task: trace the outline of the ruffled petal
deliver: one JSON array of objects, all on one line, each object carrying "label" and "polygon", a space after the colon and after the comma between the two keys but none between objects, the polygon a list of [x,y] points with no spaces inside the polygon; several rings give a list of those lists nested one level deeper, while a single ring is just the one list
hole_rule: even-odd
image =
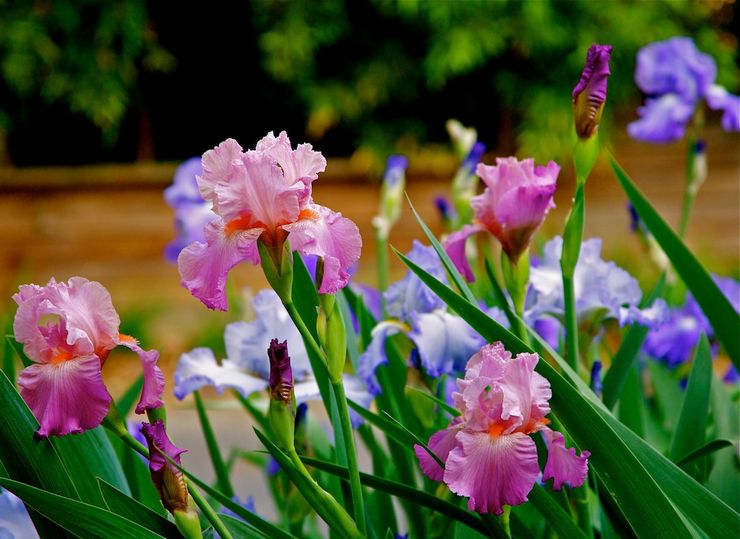
[{"label": "ruffled petal", "polygon": [[380,394],[382,390],[379,384],[375,373],[378,367],[388,363],[388,359],[385,352],[385,343],[386,339],[405,330],[399,323],[391,321],[385,321],[376,325],[373,329],[371,335],[371,340],[366,349],[358,359],[358,365],[357,374],[364,380],[368,387],[370,392],[374,395]]},{"label": "ruffled petal", "polygon": [[552,395],[551,387],[547,380],[534,370],[538,360],[537,354],[521,353],[505,363],[504,372],[499,384],[503,391],[503,397],[501,419],[511,423],[511,428],[527,434],[537,431],[541,428],[543,418],[550,412],[549,401]]},{"label": "ruffled petal", "polygon": [[461,372],[472,355],[476,353],[486,342],[469,324],[459,317],[441,310],[436,310],[430,313],[422,313],[412,317],[412,330],[408,335],[417,346],[422,365],[428,374],[433,377],[437,377],[443,374],[453,374]]},{"label": "ruffled petal", "polygon": [[234,169],[233,165],[235,161],[239,162],[243,153],[242,148],[236,140],[229,138],[213,149],[204,153],[201,160],[203,173],[197,177],[198,188],[202,198],[212,202],[214,206],[214,210],[218,210],[218,203],[215,191],[216,185],[220,182],[228,182],[234,173]]},{"label": "ruffled petal", "polygon": [[244,230],[227,231],[222,220],[218,220],[208,224],[205,230],[206,243],[194,242],[184,249],[178,258],[178,265],[181,277],[181,284],[210,309],[227,310],[225,288],[228,272],[238,263],[245,260],[255,264],[260,263],[256,242],[263,230],[259,228]]},{"label": "ruffled petal", "polygon": [[310,190],[301,182],[290,180],[284,176],[282,169],[268,156],[259,152],[249,151],[233,165],[234,172],[228,182],[220,182],[214,187],[218,203],[217,213],[232,227],[242,229],[261,227],[266,229],[271,235],[278,226],[295,221],[299,216],[301,199],[306,197]]},{"label": "ruffled petal", "polygon": [[[460,418],[455,418],[448,428],[438,431],[431,436],[427,444],[429,448],[442,462],[446,461],[451,450],[457,446],[456,436],[460,431],[462,427]],[[420,445],[414,444],[414,450],[422,470],[426,476],[435,481],[442,481],[445,469]]]},{"label": "ruffled petal", "polygon": [[278,296],[272,289],[265,289],[256,294],[252,301],[255,318],[253,322],[238,322],[227,325],[224,336],[228,360],[246,372],[254,373],[261,378],[268,379],[270,370],[267,352],[271,340],[287,341],[291,357],[291,364],[296,381],[304,379],[311,371],[310,363],[303,339]]},{"label": "ruffled petal", "polygon": [[97,427],[107,414],[111,400],[102,379],[100,358],[92,354],[56,363],[36,364],[29,366],[21,372],[18,381],[21,395],[41,425],[36,435],[43,437],[63,435],[82,432]]},{"label": "ruffled petal", "polygon": [[627,129],[630,136],[638,140],[655,143],[666,143],[680,140],[684,135],[687,123],[694,111],[695,103],[685,101],[675,94],[666,94],[659,98],[646,100],[646,104],[638,109],[639,120],[628,124]]},{"label": "ruffled petal", "polygon": [[721,121],[723,129],[730,132],[740,131],[740,97],[729,93],[725,88],[717,85],[711,85],[706,93],[706,100],[710,108],[717,110],[721,110],[723,113]]},{"label": "ruffled petal", "polygon": [[326,160],[320,152],[314,151],[311,144],[299,144],[296,150],[292,150],[291,144],[286,132],[282,131],[277,137],[271,132],[257,143],[256,150],[267,154],[279,164],[283,171],[286,178],[291,181],[300,181],[309,186],[313,180],[317,179],[319,173],[324,171],[326,167]]},{"label": "ruffled petal", "polygon": [[317,255],[323,258],[323,278],[318,291],[323,294],[331,294],[335,293],[349,282],[350,276],[349,270],[359,259],[362,244],[362,240],[357,225],[340,214],[320,205],[311,204],[302,210],[302,219],[282,227],[290,233],[288,237],[292,250],[297,251],[305,255]]},{"label": "ruffled petal", "polygon": [[465,247],[467,238],[473,234],[485,230],[479,225],[475,224],[473,225],[465,225],[458,231],[452,233],[443,241],[443,245],[447,253],[455,266],[468,282],[473,282],[475,278],[467,258]]},{"label": "ruffled petal", "polygon": [[[413,313],[430,312],[438,308],[444,307],[444,303],[416,274],[409,270],[401,280],[391,284],[384,294],[387,312],[390,316],[405,322],[409,322]],[[447,284],[447,277],[443,266],[433,247],[424,245],[414,239],[411,249],[406,255],[410,260],[442,282]]]},{"label": "ruffled petal", "polygon": [[[178,399],[182,399],[189,394],[205,386],[213,386],[219,394],[228,388],[237,389],[245,398],[255,392],[264,390],[267,386],[267,380],[249,375],[232,362],[226,360],[222,366],[218,364],[212,351],[207,348],[197,348],[181,355],[174,374],[174,381],[175,385],[174,394]],[[265,349],[265,363],[267,361]]]},{"label": "ruffled petal", "polygon": [[127,347],[138,355],[142,365],[144,377],[143,387],[141,396],[135,410],[136,414],[141,414],[145,411],[163,406],[162,396],[164,391],[165,380],[162,372],[157,365],[159,357],[159,352],[155,350],[144,351],[133,337],[121,335],[117,344]]},{"label": "ruffled petal", "polygon": [[553,478],[553,490],[560,490],[566,481],[572,489],[581,486],[584,482],[587,474],[589,451],[582,451],[580,455],[576,454],[575,448],[566,448],[563,435],[559,432],[547,428],[542,431],[548,447],[548,457],[543,473],[543,481]]},{"label": "ruffled petal", "polygon": [[444,481],[455,494],[469,497],[468,508],[483,514],[490,513],[501,514],[503,505],[516,505],[525,502],[539,474],[535,442],[529,436],[519,433],[502,436],[492,436],[487,433],[473,433],[462,430],[456,437],[458,445],[451,450],[447,459],[444,475]]}]

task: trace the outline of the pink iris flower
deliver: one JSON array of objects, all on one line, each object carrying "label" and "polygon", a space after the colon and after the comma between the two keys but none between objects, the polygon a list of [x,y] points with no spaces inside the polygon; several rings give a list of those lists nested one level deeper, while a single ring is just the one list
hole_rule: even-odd
[{"label": "pink iris flower", "polygon": [[286,133],[282,131],[277,138],[271,132],[257,143],[256,149],[244,152],[236,140],[228,139],[202,156],[203,174],[197,178],[199,190],[204,199],[212,203],[212,208],[218,218],[205,227],[205,243],[193,242],[180,253],[178,263],[183,285],[209,308],[226,310],[225,285],[229,270],[240,262],[247,261],[257,265],[260,261],[257,244],[261,240],[273,253],[280,253],[284,242],[288,240],[291,250],[307,255],[317,255],[323,258],[323,277],[319,287],[320,293],[334,293],[347,284],[350,278],[349,269],[360,258],[361,238],[357,226],[339,213],[314,203],[312,199],[312,183],[325,168],[327,160],[309,144],[301,144],[294,151]]},{"label": "pink iris flower", "polygon": [[585,482],[589,452],[583,450],[579,456],[573,448],[566,449],[562,433],[547,428],[551,390],[549,382],[533,370],[539,358],[536,354],[523,353],[513,357],[499,341],[485,346],[468,361],[464,379],[458,379],[458,392],[453,393],[454,402],[461,415],[453,420],[448,427],[431,436],[427,445],[445,464],[443,469],[419,444],[414,447],[423,471],[430,479],[446,483],[452,492],[469,498],[468,508],[477,512],[501,514],[505,505],[517,505],[525,502],[540,473],[533,434],[542,432],[548,449],[548,456],[542,480],[554,479],[553,488],[559,490],[566,481],[572,487],[578,487]]},{"label": "pink iris flower", "polygon": [[159,354],[156,350],[144,351],[133,337],[119,334],[120,319],[112,304],[108,291],[99,283],[80,277],[73,277],[66,283],[57,283],[53,277],[46,286],[22,285],[13,297],[18,306],[13,326],[15,337],[23,345],[25,355],[35,363],[23,370],[18,379],[21,394],[40,424],[37,435],[43,437],[81,432],[98,426],[108,412],[111,398],[103,382],[101,370],[111,350],[119,345],[127,347],[138,354],[144,371],[144,384],[141,397],[136,407],[136,414],[162,405],[161,395],[164,389],[164,376],[156,364]]},{"label": "pink iris flower", "polygon": [[445,240],[444,245],[452,260],[468,281],[474,281],[474,276],[465,255],[465,242],[468,237],[476,232],[487,231],[494,235],[501,243],[503,249],[512,262],[516,262],[529,245],[532,236],[541,225],[550,209],[554,207],[553,198],[556,188],[556,183],[560,168],[555,162],[550,161],[547,166],[536,166],[533,159],[518,160],[514,157],[497,158],[496,165],[491,166],[479,163],[475,171],[487,186],[483,193],[470,199],[474,213],[474,224],[465,226],[460,230],[453,233]]}]

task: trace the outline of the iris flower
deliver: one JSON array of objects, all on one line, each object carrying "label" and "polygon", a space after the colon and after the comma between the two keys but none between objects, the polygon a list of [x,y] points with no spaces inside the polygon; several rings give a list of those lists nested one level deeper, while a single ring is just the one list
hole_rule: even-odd
[{"label": "iris flower", "polygon": [[136,407],[136,414],[162,405],[161,395],[164,387],[164,376],[156,364],[159,356],[156,350],[144,351],[133,337],[119,334],[120,319],[112,304],[108,291],[99,283],[80,277],[73,277],[66,283],[58,283],[52,278],[46,286],[23,285],[13,297],[18,306],[13,326],[15,337],[23,345],[25,355],[35,363],[22,371],[18,380],[21,394],[40,424],[37,436],[62,435],[81,432],[97,427],[108,412],[111,398],[103,382],[101,370],[111,350],[118,346],[125,346],[139,355],[144,373],[144,383],[141,397]]},{"label": "iris flower", "polygon": [[218,218],[207,224],[204,231],[205,243],[198,241],[191,243],[180,254],[178,261],[182,285],[211,309],[226,310],[225,283],[229,272],[238,262],[247,261],[257,265],[260,261],[257,242],[262,241],[271,252],[281,253],[284,241],[288,241],[291,250],[307,255],[317,255],[323,258],[323,277],[319,287],[319,293],[334,293],[347,284],[350,278],[349,269],[359,258],[362,240],[356,225],[336,212],[314,203],[312,197],[312,183],[325,168],[326,160],[308,144],[301,144],[293,151],[286,133],[282,131],[277,138],[271,132],[257,143],[256,149],[245,152],[235,140],[228,139],[202,156],[203,174],[197,178],[200,194],[211,206]]},{"label": "iris flower", "polygon": [[582,451],[579,456],[573,448],[566,448],[563,434],[548,428],[549,400],[552,394],[549,382],[533,370],[539,358],[536,354],[521,353],[514,358],[499,341],[482,347],[467,363],[464,378],[457,381],[458,391],[453,394],[455,405],[462,415],[453,419],[448,427],[432,435],[428,443],[429,448],[444,464],[444,469],[419,444],[414,447],[423,472],[432,480],[445,482],[452,492],[469,498],[468,508],[477,512],[501,514],[505,505],[517,505],[525,502],[540,473],[536,446],[532,436],[541,431],[548,449],[548,455],[543,474],[543,480],[553,479],[553,489],[558,490],[566,483],[573,487],[581,486],[586,479],[589,451]]}]

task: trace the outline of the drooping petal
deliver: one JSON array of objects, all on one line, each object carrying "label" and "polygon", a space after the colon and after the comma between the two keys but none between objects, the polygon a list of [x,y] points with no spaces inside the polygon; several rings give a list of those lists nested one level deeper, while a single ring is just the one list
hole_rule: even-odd
[{"label": "drooping petal", "polygon": [[305,255],[317,255],[323,258],[323,276],[318,292],[324,294],[333,294],[349,283],[350,275],[349,271],[359,258],[362,244],[362,240],[356,224],[340,214],[320,205],[311,204],[302,210],[302,218],[290,224],[284,225],[283,229],[289,232],[288,238],[292,250],[297,251]]},{"label": "drooping petal", "polygon": [[468,261],[466,253],[466,241],[468,237],[485,229],[476,223],[472,225],[465,225],[459,230],[451,234],[443,241],[443,245],[446,251],[456,268],[468,282],[473,282],[475,277]]},{"label": "drooping petal", "polygon": [[198,188],[202,198],[213,203],[214,210],[218,211],[218,201],[215,192],[216,185],[221,182],[228,182],[234,173],[234,161],[240,161],[243,152],[242,147],[233,139],[229,138],[211,150],[204,153],[202,157],[202,175],[197,177]]},{"label": "drooping petal", "polygon": [[655,143],[666,143],[680,140],[684,135],[687,123],[694,111],[695,103],[684,100],[676,94],[666,94],[658,98],[647,99],[645,105],[637,109],[640,119],[627,125],[627,130],[630,136],[638,140]]},{"label": "drooping petal", "polygon": [[357,374],[364,380],[368,387],[370,392],[375,395],[380,394],[382,390],[379,384],[375,373],[378,367],[388,363],[388,361],[385,351],[385,344],[386,338],[406,330],[401,324],[391,321],[385,321],[376,325],[373,329],[371,335],[371,340],[366,349],[358,359],[358,367]]},{"label": "drooping petal", "polygon": [[251,322],[237,322],[227,325],[224,336],[228,361],[247,372],[253,373],[266,380],[269,375],[269,365],[267,354],[271,339],[276,338],[281,341],[287,341],[291,357],[291,363],[296,380],[303,380],[310,372],[310,363],[302,337],[279,298],[276,292],[271,289],[265,289],[257,293],[251,302],[256,319]]},{"label": "drooping petal", "polygon": [[710,108],[717,110],[721,110],[723,113],[721,121],[723,129],[730,132],[740,131],[740,97],[729,93],[725,88],[717,85],[711,85],[706,93],[706,100]]},{"label": "drooping petal", "polygon": [[162,396],[164,391],[164,375],[157,365],[159,357],[158,351],[154,350],[144,351],[133,337],[121,335],[117,344],[127,347],[138,355],[142,365],[144,377],[143,387],[141,396],[135,410],[136,414],[141,414],[148,410],[163,406]]},{"label": "drooping petal", "polygon": [[[410,322],[412,313],[430,312],[444,306],[444,302],[425,285],[418,276],[409,270],[401,280],[391,284],[384,294],[387,314],[404,322]],[[406,255],[409,259],[437,279],[446,284],[447,280],[446,273],[438,256],[432,246],[426,246],[414,240],[411,249]]]},{"label": "drooping petal", "polygon": [[57,436],[81,432],[97,427],[108,412],[111,398],[103,383],[100,358],[92,354],[54,363],[39,363],[29,366],[21,372],[18,381],[21,395],[41,425],[36,435],[43,437],[52,435]]},{"label": "drooping petal", "polygon": [[195,242],[183,249],[178,258],[178,265],[181,277],[181,284],[210,309],[226,310],[227,306],[225,288],[228,272],[238,263],[245,260],[255,264],[260,263],[256,242],[263,230],[259,228],[229,231],[221,219],[207,224],[205,231],[206,244]]},{"label": "drooping petal", "polygon": [[415,314],[412,318],[412,330],[408,335],[414,342],[418,349],[422,365],[428,374],[433,377],[437,377],[443,374],[453,374],[461,372],[469,358],[485,344],[485,340],[461,318],[457,316],[442,310],[436,310],[430,313]]},{"label": "drooping petal", "polygon": [[278,226],[297,220],[301,209],[300,201],[311,191],[302,182],[290,180],[284,176],[281,168],[268,156],[259,152],[250,151],[233,164],[233,173],[229,181],[216,184],[215,191],[218,204],[217,212],[232,228],[245,229],[257,227],[265,228],[271,235]]},{"label": "drooping petal", "polygon": [[263,152],[278,163],[283,171],[286,178],[291,182],[300,181],[309,186],[313,180],[317,179],[319,173],[324,171],[326,167],[326,160],[320,152],[314,151],[311,144],[299,144],[296,150],[292,149],[291,144],[286,132],[282,131],[276,138],[271,131],[256,144],[256,151]]},{"label": "drooping petal", "polygon": [[[431,436],[427,444],[429,448],[442,462],[446,461],[449,454],[452,449],[457,446],[456,436],[460,431],[462,427],[462,421],[459,417],[453,420],[448,428],[438,431]],[[426,476],[435,481],[442,481],[445,469],[434,459],[429,454],[422,446],[415,444],[414,450],[422,470]]]},{"label": "drooping petal", "polygon": [[463,430],[457,434],[458,445],[451,450],[447,459],[444,475],[444,481],[454,493],[469,497],[468,508],[483,514],[491,513],[502,514],[503,505],[517,505],[525,502],[539,474],[536,446],[530,437],[521,433],[502,436],[492,436],[487,433],[474,433]]},{"label": "drooping petal", "polygon": [[205,386],[213,386],[219,394],[228,388],[237,389],[245,398],[255,392],[264,390],[267,386],[267,380],[252,376],[246,373],[237,365],[225,359],[222,366],[218,364],[212,351],[207,348],[197,348],[181,355],[174,374],[174,394],[178,399],[182,399],[188,394]]},{"label": "drooping petal", "polygon": [[580,455],[577,455],[575,448],[566,448],[563,435],[559,432],[546,428],[542,431],[548,447],[548,458],[543,473],[543,481],[553,478],[553,490],[560,490],[566,482],[572,489],[581,486],[584,482],[587,474],[589,451],[582,451]]}]

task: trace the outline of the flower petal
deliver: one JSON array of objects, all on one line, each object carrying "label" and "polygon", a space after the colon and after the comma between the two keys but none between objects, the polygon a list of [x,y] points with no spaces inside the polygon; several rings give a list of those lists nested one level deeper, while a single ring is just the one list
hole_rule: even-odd
[{"label": "flower petal", "polygon": [[256,150],[267,154],[280,165],[286,178],[291,182],[301,180],[305,185],[309,186],[313,180],[317,179],[319,173],[324,171],[326,167],[326,160],[320,152],[314,151],[311,144],[299,144],[296,150],[292,150],[291,144],[286,132],[282,131],[277,137],[271,132],[257,143]]},{"label": "flower petal", "polygon": [[711,85],[706,93],[706,100],[710,108],[723,111],[723,115],[721,120],[723,129],[730,132],[735,132],[740,131],[740,96],[731,94],[723,87],[716,85]]},{"label": "flower petal", "polygon": [[227,310],[225,287],[229,270],[238,263],[245,260],[257,265],[259,258],[256,242],[263,230],[259,228],[227,232],[223,220],[208,223],[205,230],[206,243],[194,242],[184,249],[178,258],[178,265],[181,277],[181,284],[208,307],[212,309]]},{"label": "flower petal", "polygon": [[638,140],[655,143],[665,143],[677,141],[683,137],[687,123],[694,111],[695,101],[685,101],[676,94],[670,93],[655,99],[647,99],[645,105],[637,109],[640,119],[627,125],[627,130],[630,136]]},{"label": "flower petal", "polygon": [[5,539],[38,539],[39,536],[29,515],[27,509],[22,500],[8,490],[0,489],[0,538]]},{"label": "flower petal", "polygon": [[214,210],[217,210],[218,202],[215,192],[216,185],[220,182],[227,182],[234,173],[233,163],[240,160],[243,153],[242,148],[236,140],[229,138],[211,150],[204,153],[201,160],[203,173],[197,177],[198,188],[203,199],[213,202]]},{"label": "flower petal", "polygon": [[164,391],[165,380],[162,372],[157,365],[159,357],[159,352],[155,350],[144,351],[133,337],[121,335],[117,344],[127,347],[138,355],[142,364],[144,379],[141,397],[136,407],[135,412],[140,415],[145,411],[163,406],[162,396]]},{"label": "flower petal", "polygon": [[368,387],[370,392],[374,395],[380,394],[382,390],[379,384],[375,373],[378,367],[388,363],[388,359],[385,352],[385,343],[386,339],[393,335],[400,333],[405,329],[399,323],[391,321],[384,321],[376,325],[373,329],[371,335],[371,340],[366,349],[358,358],[358,363],[357,374],[364,380]]},{"label": "flower petal", "polygon": [[582,451],[580,455],[576,454],[575,448],[566,448],[563,435],[546,427],[543,432],[548,448],[548,456],[543,475],[543,481],[553,478],[553,490],[560,490],[566,481],[572,489],[581,486],[584,482],[587,474],[589,451]]},{"label": "flower petal", "polygon": [[[226,388],[234,388],[246,397],[257,391],[263,391],[267,386],[267,380],[249,375],[231,361],[224,361],[223,365],[218,364],[212,351],[207,348],[196,348],[180,356],[174,375],[175,388],[174,393],[178,399],[182,399],[188,394],[205,386],[213,386],[220,395]],[[266,349],[265,351],[265,362],[267,362]]]},{"label": "flower petal", "polygon": [[468,508],[483,514],[490,513],[501,514],[503,505],[516,505],[525,502],[539,474],[536,446],[530,437],[521,433],[501,436],[492,436],[487,433],[473,433],[462,430],[456,435],[458,445],[448,453],[444,475],[444,481],[454,493],[469,497]]},{"label": "flower petal", "polygon": [[464,277],[469,282],[473,282],[475,278],[467,258],[465,246],[467,238],[476,233],[484,230],[483,227],[477,224],[471,225],[464,225],[461,229],[450,234],[443,242],[444,247],[451,260],[457,269]]},{"label": "flower petal", "polygon": [[36,435],[44,437],[52,435],[58,436],[74,433],[78,433],[97,427],[107,414],[111,400],[102,378],[100,357],[89,355],[55,363],[35,364],[28,367],[21,372],[18,381],[21,395],[41,425]]},{"label": "flower petal", "polygon": [[[460,418],[455,418],[448,428],[438,431],[431,436],[427,444],[429,448],[442,462],[446,461],[451,450],[457,446],[456,436],[460,431],[462,427]],[[442,481],[445,469],[434,459],[429,454],[422,446],[415,444],[414,450],[424,474],[431,479],[435,481]]]},{"label": "flower petal", "polygon": [[350,276],[349,269],[359,258],[362,244],[362,240],[357,225],[340,214],[320,205],[311,204],[302,210],[303,218],[282,227],[290,233],[288,237],[292,251],[298,251],[305,255],[317,255],[323,258],[323,278],[318,291],[323,294],[330,294],[335,293],[349,282]]}]

